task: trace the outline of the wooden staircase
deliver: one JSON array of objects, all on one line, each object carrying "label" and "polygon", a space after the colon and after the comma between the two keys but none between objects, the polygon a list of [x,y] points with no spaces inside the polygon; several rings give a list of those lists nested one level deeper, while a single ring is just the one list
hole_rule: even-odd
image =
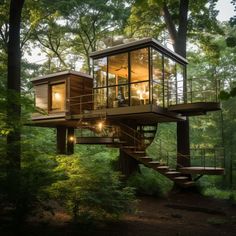
[{"label": "wooden staircase", "polygon": [[[110,147],[116,147],[120,148],[130,157],[135,159],[141,164],[158,172],[169,179],[174,182],[181,187],[186,188],[194,186],[198,177],[194,181],[192,178],[192,174],[197,174],[202,175],[206,174],[217,175],[224,174],[224,168],[208,167],[182,167],[174,168],[169,166],[168,161],[164,162],[164,161],[155,160],[149,156],[146,152],[146,148],[151,144],[155,136],[157,129],[157,124],[153,125],[146,125],[142,124],[136,126],[136,129],[132,128],[128,125],[123,123],[118,123],[114,127],[119,128],[119,132],[116,132],[115,137],[81,137],[77,138],[77,143],[82,144],[104,144]],[[92,129],[88,128],[95,133],[97,132],[93,127]]]},{"label": "wooden staircase", "polygon": [[165,163],[161,163],[160,161],[153,160],[151,157],[147,156],[145,151],[141,150],[137,151],[135,146],[132,147],[128,146],[122,146],[123,150],[131,157],[135,159],[141,164],[145,165],[145,166],[154,170],[158,172],[176,183],[182,187],[189,187],[194,185],[195,183],[188,175],[184,174],[177,170],[172,168]]}]

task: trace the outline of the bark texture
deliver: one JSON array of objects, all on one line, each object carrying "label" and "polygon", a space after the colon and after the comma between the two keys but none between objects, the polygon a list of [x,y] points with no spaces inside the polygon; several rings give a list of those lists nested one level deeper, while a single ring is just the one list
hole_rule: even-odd
[{"label": "bark texture", "polygon": [[7,154],[8,170],[7,175],[8,179],[8,188],[9,200],[16,204],[17,204],[19,191],[20,191],[20,181],[21,159],[21,143],[20,145],[21,137],[21,104],[20,100],[21,82],[21,61],[20,38],[20,34],[21,14],[24,3],[24,0],[19,0],[15,1],[13,0],[10,2],[9,25],[9,33],[8,50],[7,48],[8,56],[8,64],[7,87],[8,91],[7,98],[7,124],[10,130],[11,130],[7,137]]}]

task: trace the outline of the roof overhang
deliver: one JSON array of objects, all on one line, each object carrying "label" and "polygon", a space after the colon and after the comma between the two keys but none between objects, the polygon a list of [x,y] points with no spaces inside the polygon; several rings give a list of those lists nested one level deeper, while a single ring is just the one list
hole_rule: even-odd
[{"label": "roof overhang", "polygon": [[68,75],[74,75],[87,78],[89,79],[93,79],[93,77],[92,76],[82,72],[72,71],[73,70],[68,70],[66,71],[62,71],[50,74],[49,74],[35,78],[31,80],[32,83],[37,82],[38,82],[51,78],[63,76]]},{"label": "roof overhang", "polygon": [[187,64],[188,63],[186,59],[183,57],[164,46],[162,45],[156,40],[152,38],[146,38],[144,39],[143,39],[128,43],[119,45],[102,50],[90,53],[90,57],[95,59],[107,56],[130,51],[146,47],[150,46],[151,47],[173,59],[183,64]]}]

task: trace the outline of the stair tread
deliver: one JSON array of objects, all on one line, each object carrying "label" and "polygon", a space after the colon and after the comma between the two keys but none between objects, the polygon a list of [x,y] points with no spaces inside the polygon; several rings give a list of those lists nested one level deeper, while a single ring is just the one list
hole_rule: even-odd
[{"label": "stair tread", "polygon": [[144,157],[139,157],[139,159],[145,159],[152,160],[152,158],[147,156],[142,156]]},{"label": "stair tread", "polygon": [[183,176],[180,176],[176,177],[173,179],[178,180],[185,180],[189,179],[189,177]]},{"label": "stair tread", "polygon": [[149,164],[160,164],[160,162],[158,161],[150,161]]},{"label": "stair tread", "polygon": [[181,174],[181,172],[175,171],[169,171],[164,174],[170,175],[174,174],[172,175],[177,174]]},{"label": "stair tread", "polygon": [[142,154],[146,152],[144,151],[133,151],[133,153],[138,154]]},{"label": "stair tread", "polygon": [[131,149],[135,149],[137,147],[135,146],[123,146],[123,148]]},{"label": "stair tread", "polygon": [[168,169],[169,167],[170,166],[165,166],[161,165],[163,166],[158,166],[157,169]]},{"label": "stair tread", "polygon": [[183,185],[186,186],[191,186],[195,185],[195,182],[193,181],[186,181],[188,182],[184,182]]}]

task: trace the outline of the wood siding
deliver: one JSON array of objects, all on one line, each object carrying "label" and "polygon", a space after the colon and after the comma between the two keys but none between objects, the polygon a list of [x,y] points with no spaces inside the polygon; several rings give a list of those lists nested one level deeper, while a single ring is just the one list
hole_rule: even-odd
[{"label": "wood siding", "polygon": [[69,95],[70,103],[69,108],[70,114],[81,114],[79,113],[84,112],[87,110],[92,110],[93,108],[93,99],[92,95],[93,87],[93,83],[92,79],[80,77],[81,76],[70,75],[69,84],[68,83],[69,91]]}]

